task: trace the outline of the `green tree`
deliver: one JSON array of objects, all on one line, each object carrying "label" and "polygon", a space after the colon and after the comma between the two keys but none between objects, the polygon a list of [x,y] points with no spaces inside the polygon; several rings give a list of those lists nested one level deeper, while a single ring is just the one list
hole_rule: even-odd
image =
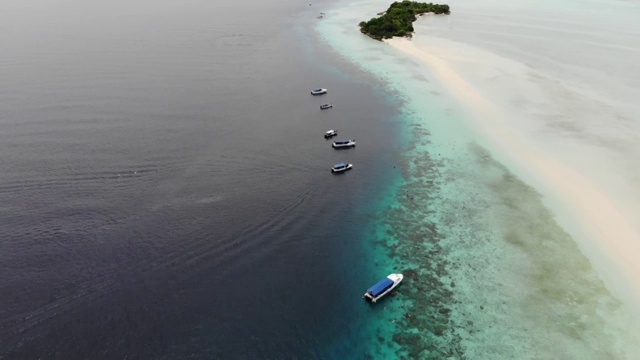
[{"label": "green tree", "polygon": [[369,21],[362,21],[359,25],[362,32],[375,39],[380,40],[397,36],[411,36],[414,30],[412,23],[417,19],[416,15],[427,13],[444,14],[449,14],[450,10],[449,6],[445,4],[422,3],[408,0],[398,2],[393,2],[385,13],[379,17],[370,19]]}]

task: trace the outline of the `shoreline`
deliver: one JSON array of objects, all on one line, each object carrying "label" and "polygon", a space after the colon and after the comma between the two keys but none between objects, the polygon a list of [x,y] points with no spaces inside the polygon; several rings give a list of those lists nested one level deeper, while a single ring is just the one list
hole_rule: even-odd
[{"label": "shoreline", "polygon": [[[613,256],[618,250],[594,237],[594,231],[579,220],[602,214],[634,214],[621,208],[610,190],[622,192],[629,189],[609,185],[601,189],[606,176],[585,176],[584,168],[591,161],[609,160],[600,153],[603,146],[579,147],[585,131],[601,130],[597,121],[623,100],[606,104],[611,97],[565,81],[565,68],[556,68],[554,58],[542,67],[546,72],[541,74],[531,71],[529,58],[495,50],[490,44],[463,41],[473,35],[464,29],[481,20],[475,12],[465,15],[462,7],[455,18],[436,17],[414,23],[417,35],[410,39],[392,39],[428,52],[413,54],[362,36],[355,24],[382,8],[380,3],[353,1],[341,3],[317,28],[331,50],[383,82],[384,90],[399,106],[398,126],[408,135],[406,146],[397,156],[402,173],[402,186],[377,222],[375,236],[368,240],[374,248],[390,255],[380,262],[408,272],[401,294],[408,316],[392,323],[386,317],[372,323],[383,336],[371,342],[380,355],[395,347],[397,356],[430,357],[451,356],[525,358],[529,356],[573,358],[635,358],[640,352],[636,319],[639,313],[626,304],[635,302],[636,297],[628,285],[634,280]],[[575,188],[591,191],[597,201],[590,201],[584,206],[562,192],[576,191],[579,200],[586,196]],[[540,122],[530,122],[540,111],[547,115],[567,115]],[[621,204],[640,203],[640,192],[632,192]],[[630,180],[635,171],[629,167],[620,183]],[[511,45],[529,45],[528,39],[516,38]],[[595,214],[580,214],[599,202]],[[622,156],[617,166],[635,158]],[[554,127],[556,119],[564,120],[563,127]],[[611,78],[610,83],[622,86],[619,78]],[[568,189],[549,186],[557,183],[566,184]],[[613,129],[602,138],[621,133]],[[430,62],[419,58],[430,55]],[[614,154],[608,147],[605,156]],[[528,19],[535,26],[538,19]]]},{"label": "shoreline", "polygon": [[577,169],[538,149],[545,144],[535,144],[521,130],[508,124],[506,111],[457,71],[467,60],[444,48],[422,44],[416,45],[415,38],[424,36],[414,34],[413,39],[403,38],[384,39],[386,44],[426,65],[458,100],[465,105],[473,120],[472,126],[498,150],[494,155],[509,164],[511,169],[524,179],[535,184],[535,188],[542,192],[545,203],[552,209],[559,222],[576,240],[581,250],[593,264],[594,268],[603,279],[606,285],[616,296],[635,308],[639,308],[640,288],[640,262],[635,261],[640,255],[640,236],[627,215],[622,212],[624,206],[615,202],[613,197]]}]

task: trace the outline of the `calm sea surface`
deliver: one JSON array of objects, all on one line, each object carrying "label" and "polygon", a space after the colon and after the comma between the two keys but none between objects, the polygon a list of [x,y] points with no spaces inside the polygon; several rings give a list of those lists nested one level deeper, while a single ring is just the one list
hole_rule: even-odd
[{"label": "calm sea surface", "polygon": [[[372,222],[376,197],[392,180],[396,133],[395,110],[375,82],[334,56],[310,31],[322,6],[287,0],[220,3],[216,1],[10,1],[0,0],[0,227],[0,358],[308,358],[339,358],[365,354],[367,338],[358,338],[358,329],[369,317],[360,297],[366,287],[386,274],[367,272],[368,254],[361,245],[366,226]],[[321,133],[336,127],[342,136],[357,138],[358,149],[334,152]],[[331,175],[329,166],[342,161],[354,162],[354,170],[341,176]],[[308,91],[315,86],[329,87],[329,95],[313,98]],[[320,112],[320,102],[333,101],[335,108]]]}]

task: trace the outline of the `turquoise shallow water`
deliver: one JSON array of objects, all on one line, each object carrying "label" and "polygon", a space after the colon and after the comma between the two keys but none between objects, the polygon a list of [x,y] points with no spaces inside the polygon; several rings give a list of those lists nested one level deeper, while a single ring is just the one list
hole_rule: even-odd
[{"label": "turquoise shallow water", "polygon": [[317,30],[336,53],[377,77],[385,84],[385,91],[400,104],[402,114],[397,118],[404,140],[397,163],[402,173],[378,199],[376,217],[369,223],[366,244],[377,273],[402,271],[406,278],[399,295],[377,305],[383,309],[366,330],[372,343],[369,355],[374,358],[476,359],[495,358],[514,359],[603,359],[634,358],[637,341],[626,330],[623,305],[610,294],[570,235],[559,226],[538,192],[493,158],[491,150],[484,147],[470,128],[461,104],[452,99],[427,68],[384,45],[358,33],[357,23],[387,8],[383,2],[345,2],[327,12],[327,17],[317,24]]}]

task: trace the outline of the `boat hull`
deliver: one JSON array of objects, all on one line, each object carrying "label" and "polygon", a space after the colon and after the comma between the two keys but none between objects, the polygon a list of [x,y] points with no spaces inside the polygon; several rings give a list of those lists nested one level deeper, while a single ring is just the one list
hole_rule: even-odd
[{"label": "boat hull", "polygon": [[352,169],[352,164],[349,164],[347,167],[339,169],[336,169],[332,168],[331,171],[333,173],[342,173]]},{"label": "boat hull", "polygon": [[335,149],[340,149],[351,148],[356,146],[356,142],[352,140],[353,141],[351,141],[347,143],[338,143],[334,142],[331,146]]}]

